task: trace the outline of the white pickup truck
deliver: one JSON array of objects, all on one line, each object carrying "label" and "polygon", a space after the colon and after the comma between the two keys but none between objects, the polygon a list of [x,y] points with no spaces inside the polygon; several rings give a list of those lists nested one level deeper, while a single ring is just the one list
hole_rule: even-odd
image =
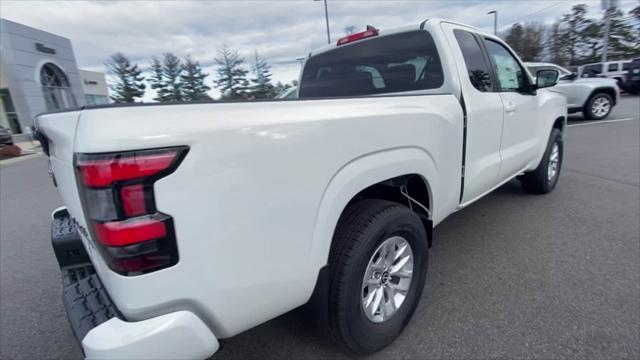
[{"label": "white pickup truck", "polygon": [[298,99],[287,100],[198,104],[111,106],[44,114],[37,118],[37,135],[50,159],[50,173],[66,206],[53,213],[52,241],[63,275],[65,308],[87,358],[206,358],[218,350],[221,341],[302,305],[314,306],[315,313],[326,317],[327,328],[341,346],[359,355],[381,350],[399,336],[415,310],[424,287],[432,228],[452,213],[471,204],[509,180],[518,178],[527,192],[546,193],[554,189],[561,169],[567,108],[564,96],[543,88],[555,85],[557,70],[540,71],[535,84],[518,57],[501,39],[474,28],[450,21],[434,19],[410,26],[386,31],[371,28],[309,53],[299,80]]}]

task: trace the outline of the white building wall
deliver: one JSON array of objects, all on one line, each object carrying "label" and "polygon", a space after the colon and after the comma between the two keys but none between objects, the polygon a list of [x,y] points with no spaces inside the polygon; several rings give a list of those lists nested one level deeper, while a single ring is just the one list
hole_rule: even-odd
[{"label": "white building wall", "polygon": [[89,95],[96,95],[109,96],[108,89],[104,73],[80,69],[79,70],[82,81],[82,85],[84,94]]},{"label": "white building wall", "polygon": [[[35,115],[47,111],[40,84],[40,70],[45,63],[52,63],[59,67],[66,74],[73,95],[78,106],[84,106],[85,102],[80,75],[71,43],[69,39],[33,28],[4,19],[0,19],[0,55],[2,59],[3,73],[14,104],[20,122],[23,129],[27,126],[32,126]],[[47,53],[36,48],[37,43],[41,44],[47,48],[52,49],[56,53]]]}]

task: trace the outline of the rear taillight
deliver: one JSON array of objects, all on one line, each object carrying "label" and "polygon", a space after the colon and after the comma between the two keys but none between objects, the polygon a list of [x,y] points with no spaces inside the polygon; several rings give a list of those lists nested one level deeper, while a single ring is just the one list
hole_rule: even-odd
[{"label": "rear taillight", "polygon": [[97,154],[77,154],[76,161],[78,183],[85,212],[90,230],[97,247],[111,269],[123,275],[136,275],[151,272],[174,265],[179,261],[172,216],[158,212],[156,208],[153,183],[174,171],[187,153],[187,147],[172,148]]}]

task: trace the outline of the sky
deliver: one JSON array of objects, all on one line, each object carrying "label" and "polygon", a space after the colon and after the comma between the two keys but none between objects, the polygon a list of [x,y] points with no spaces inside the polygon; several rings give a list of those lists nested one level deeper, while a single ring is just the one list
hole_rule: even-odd
[{"label": "sky", "polygon": [[[162,1],[23,1],[1,0],[0,5],[0,16],[4,18],[66,37],[72,41],[77,62],[80,68],[105,72],[104,62],[112,54],[119,51],[146,69],[152,56],[158,56],[165,52],[172,52],[181,57],[188,55],[199,61],[210,76],[206,79],[210,86],[215,75],[214,60],[217,48],[225,44],[239,51],[249,62],[256,50],[271,63],[274,80],[286,82],[297,79],[300,68],[297,59],[305,56],[313,49],[327,43],[323,1],[310,0]],[[428,18],[442,18],[451,19],[491,31],[493,27],[493,15],[486,15],[489,11],[498,10],[499,31],[507,29],[515,21],[553,23],[577,3],[588,3],[590,16],[601,17],[600,0],[571,1],[567,0],[442,1],[428,0],[390,1],[382,0],[327,0],[332,42],[345,35],[345,27],[352,26],[359,30],[371,25],[381,29],[418,23]],[[619,0],[618,6],[626,12],[639,4],[640,0]],[[148,91],[145,100],[150,100],[154,95]],[[212,89],[211,95],[217,96],[218,92]]]}]

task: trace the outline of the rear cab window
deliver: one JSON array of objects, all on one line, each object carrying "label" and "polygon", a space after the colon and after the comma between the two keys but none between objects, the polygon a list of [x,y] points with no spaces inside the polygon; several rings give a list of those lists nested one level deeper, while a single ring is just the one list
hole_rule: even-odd
[{"label": "rear cab window", "polygon": [[463,30],[455,29],[454,34],[463,55],[469,78],[472,85],[478,90],[482,92],[491,92],[493,90],[489,66],[480,46],[477,40],[472,33]]},{"label": "rear cab window", "polygon": [[436,89],[442,86],[444,82],[443,70],[437,50],[432,37],[426,30],[412,31],[373,38],[350,44],[339,46],[332,50],[311,57],[305,64],[300,83],[299,98],[338,97],[360,96],[420,90]]}]

